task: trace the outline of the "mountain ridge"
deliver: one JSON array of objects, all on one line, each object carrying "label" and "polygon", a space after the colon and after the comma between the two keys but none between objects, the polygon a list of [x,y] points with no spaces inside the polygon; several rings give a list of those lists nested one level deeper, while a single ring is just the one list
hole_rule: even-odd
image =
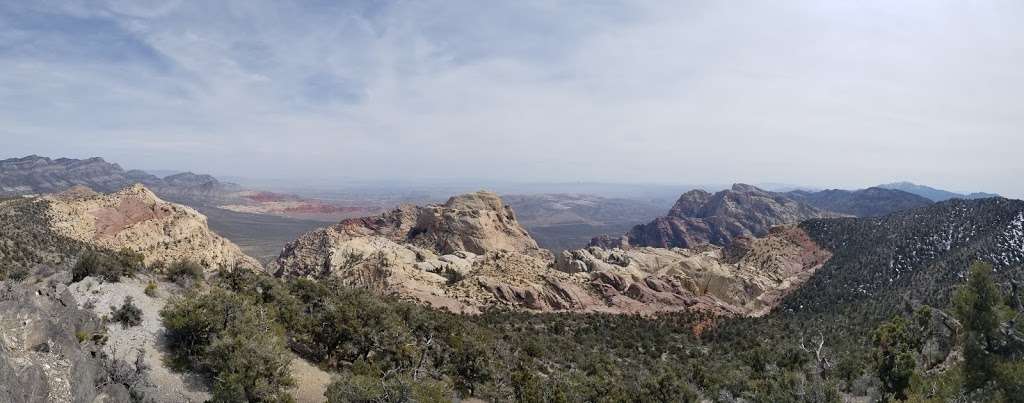
[{"label": "mountain ridge", "polygon": [[932,201],[922,196],[900,190],[875,187],[851,191],[850,190],[830,189],[812,192],[797,190],[784,193],[790,197],[824,210],[860,217],[880,216],[899,211],[930,205]]},{"label": "mountain ridge", "polygon": [[0,160],[0,195],[15,195],[57,193],[77,185],[85,186],[94,190],[105,193],[115,192],[136,183],[140,183],[157,192],[168,196],[206,200],[215,200],[230,192],[240,190],[240,186],[232,183],[222,182],[209,175],[199,175],[188,172],[176,174],[161,178],[141,170],[126,170],[116,163],[108,162],[100,157],[92,157],[85,159],[59,158],[54,159],[36,155]]},{"label": "mountain ridge", "polygon": [[929,199],[935,202],[945,201],[951,199],[976,199],[994,197],[1001,197],[997,194],[981,192],[974,192],[966,194],[958,193],[935,188],[929,186],[916,184],[908,181],[897,182],[879,185],[876,187],[899,190],[918,195]]},{"label": "mountain ridge", "polygon": [[765,236],[772,226],[799,222],[805,219],[834,216],[838,215],[795,200],[781,193],[769,192],[751,185],[735,184],[730,188],[713,194],[700,189],[692,190],[681,195],[666,216],[660,217],[649,223],[635,226],[623,236],[618,238],[598,237],[592,240],[591,246],[614,247],[648,246],[655,247],[693,247],[708,243],[723,246],[729,245],[734,238],[742,236]]}]

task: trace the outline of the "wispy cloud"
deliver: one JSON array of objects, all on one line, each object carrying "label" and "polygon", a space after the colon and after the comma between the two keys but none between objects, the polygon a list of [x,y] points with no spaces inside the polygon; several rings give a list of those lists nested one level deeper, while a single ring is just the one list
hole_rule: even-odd
[{"label": "wispy cloud", "polygon": [[397,177],[479,177],[523,179],[684,182],[781,181],[823,186],[860,186],[904,178],[956,188],[993,190],[1013,195],[1024,194],[1015,177],[1024,167],[1014,152],[1024,146],[1024,109],[1017,100],[1024,87],[1024,29],[1017,23],[1024,13],[1019,2],[796,2],[526,1],[481,3],[474,1],[99,1],[9,2],[0,6],[0,138],[10,154],[102,155],[134,167],[181,167],[239,175]]}]

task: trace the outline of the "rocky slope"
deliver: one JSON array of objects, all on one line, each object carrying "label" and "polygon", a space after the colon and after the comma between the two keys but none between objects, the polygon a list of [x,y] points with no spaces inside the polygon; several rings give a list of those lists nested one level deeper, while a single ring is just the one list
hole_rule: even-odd
[{"label": "rocky slope", "polygon": [[988,198],[975,200],[950,200],[919,209],[895,213],[884,217],[828,220],[809,220],[800,225],[817,243],[834,252],[834,256],[807,285],[794,294],[787,306],[834,316],[839,308],[852,310],[855,305],[875,303],[881,298],[888,300],[894,310],[897,302],[908,299],[939,307],[948,307],[949,291],[962,282],[970,265],[976,261],[990,262],[995,268],[994,276],[1001,282],[1024,279],[1024,201],[999,198]]},{"label": "rocky slope", "polygon": [[182,259],[192,260],[210,269],[243,267],[255,269],[261,267],[256,261],[242,253],[237,246],[209,230],[205,217],[189,207],[163,201],[145,187],[137,185],[109,194],[98,194],[80,186],[59,194],[27,199],[16,199],[0,203],[0,216],[7,225],[0,247],[0,254],[5,264],[26,269],[38,264],[66,265],[78,257],[82,250],[96,248],[111,251],[128,250],[142,254],[146,264],[161,262],[168,263]]},{"label": "rocky slope", "polygon": [[812,192],[798,190],[784,193],[788,197],[823,210],[860,217],[880,216],[899,211],[928,206],[933,202],[925,197],[899,190],[874,187],[854,191],[834,189]]},{"label": "rocky slope", "polygon": [[[451,198],[443,205],[430,205],[423,207],[411,205],[404,205],[378,216],[344,220],[335,226],[312,233],[310,237],[327,237],[343,241],[366,236],[377,236],[397,242],[406,243],[445,254],[462,251],[480,254],[490,251],[505,250],[536,256],[547,255],[518,223],[512,210],[494,193],[482,191]],[[301,239],[285,249],[301,247],[307,240]]]},{"label": "rocky slope", "polygon": [[69,279],[54,282],[49,278],[41,278],[37,281],[20,283],[0,282],[0,403],[65,402],[130,402],[128,386],[122,383],[125,379],[116,374],[114,363],[102,354],[98,341],[102,341],[102,322],[98,317],[77,308],[74,298],[63,283]]},{"label": "rocky slope", "polygon": [[142,254],[147,264],[185,259],[199,263],[210,269],[243,267],[252,269],[260,267],[256,261],[243,253],[237,246],[209,230],[205,217],[190,207],[163,201],[142,185],[135,185],[107,195],[82,195],[74,193],[65,193],[44,197],[50,204],[48,218],[51,226],[56,232],[69,238],[91,243],[110,250],[126,249]]},{"label": "rocky slope", "polygon": [[763,238],[740,237],[727,248],[708,246],[694,249],[641,247],[609,250],[597,247],[564,252],[556,259],[556,267],[564,272],[586,273],[590,284],[606,299],[616,305],[656,304],[666,307],[695,306],[699,309],[722,310],[736,315],[759,316],[768,312],[789,292],[802,284],[831,257],[831,253],[818,247],[801,229],[793,227],[775,227]]},{"label": "rocky slope", "polygon": [[507,306],[540,311],[589,311],[623,313],[670,311],[692,308],[733,315],[759,315],[772,308],[780,296],[803,281],[830,256],[795,228],[779,229],[764,239],[743,241],[728,251],[713,246],[699,250],[644,248],[605,251],[598,248],[562,252],[556,260],[538,246],[518,223],[513,212],[493,193],[480,192],[451,198],[446,204],[422,207],[404,206],[380,216],[349,220],[305,235],[288,245],[274,264],[277,275],[313,278],[337,276],[351,284],[398,295],[458,312],[477,312],[490,306]]},{"label": "rocky slope", "polygon": [[649,223],[636,226],[620,238],[599,237],[592,240],[591,246],[614,247],[648,246],[665,248],[670,247],[693,247],[705,244],[729,245],[735,237],[748,236],[758,237],[766,235],[771,227],[784,224],[792,224],[811,218],[829,217],[837,215],[797,201],[783,194],[765,191],[750,185],[736,184],[731,188],[712,194],[702,190],[693,190],[682,195],[665,217],[660,217]]}]

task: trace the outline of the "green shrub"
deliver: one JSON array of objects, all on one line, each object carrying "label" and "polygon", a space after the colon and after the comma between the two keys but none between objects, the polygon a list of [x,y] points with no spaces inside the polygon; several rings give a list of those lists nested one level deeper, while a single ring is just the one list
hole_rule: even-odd
[{"label": "green shrub", "polygon": [[187,260],[181,260],[173,263],[166,270],[166,276],[169,280],[181,285],[186,285],[192,282],[202,280],[204,277],[204,270],[203,266],[195,262]]},{"label": "green shrub", "polygon": [[425,378],[417,380],[406,374],[399,374],[383,377],[378,374],[368,373],[366,364],[359,362],[351,373],[344,373],[336,380],[330,384],[325,394],[329,403],[373,403],[396,402],[441,403],[454,401],[450,385],[444,382]]},{"label": "green shrub", "polygon": [[132,276],[138,271],[144,268],[143,255],[124,249],[116,253],[88,250],[82,254],[72,270],[72,281],[77,282],[89,276],[99,277],[106,281],[117,282],[124,276]]},{"label": "green shrub", "polygon": [[160,314],[167,331],[167,339],[175,355],[174,360],[178,365],[209,374],[214,380],[213,392],[215,401],[284,402],[293,400],[286,390],[295,384],[290,374],[291,357],[286,348],[282,329],[267,312],[265,307],[255,305],[239,294],[216,288],[205,294],[190,292],[182,298],[172,299]]},{"label": "green shrub", "polygon": [[141,309],[134,305],[132,296],[126,296],[121,307],[111,307],[111,314],[110,319],[115,322],[120,323],[125,328],[136,326],[142,323],[142,313]]},{"label": "green shrub", "polygon": [[5,280],[9,280],[17,282],[23,280],[29,276],[29,271],[27,268],[20,266],[5,266],[0,268],[0,281]]},{"label": "green shrub", "polygon": [[213,392],[216,401],[237,402],[287,402],[293,400],[286,390],[294,385],[290,369],[291,356],[287,350],[279,330],[272,330],[254,316],[246,315],[245,319],[234,322],[209,345],[205,353],[208,370],[216,375]]},{"label": "green shrub", "polygon": [[144,290],[144,292],[147,296],[156,298],[157,294],[157,284],[153,281],[149,281],[146,286]]}]

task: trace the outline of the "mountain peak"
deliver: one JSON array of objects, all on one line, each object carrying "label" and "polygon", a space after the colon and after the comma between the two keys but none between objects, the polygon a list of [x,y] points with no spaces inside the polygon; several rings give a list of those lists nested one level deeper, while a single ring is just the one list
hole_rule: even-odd
[{"label": "mountain peak", "polygon": [[501,211],[505,209],[505,205],[501,199],[496,193],[484,190],[480,190],[472,193],[463,194],[451,197],[448,200],[443,206],[447,208],[477,210],[482,210]]},{"label": "mountain peak", "polygon": [[764,190],[752,185],[741,183],[736,183],[731,186],[731,190],[737,192],[765,192]]},{"label": "mountain peak", "polygon": [[32,154],[24,157],[9,159],[11,160],[6,160],[8,161],[12,160],[21,162],[34,161],[39,160],[50,161],[50,158],[37,155],[38,154]]},{"label": "mountain peak", "polygon": [[148,201],[162,201],[159,197],[144,185],[140,183],[135,183],[116,192],[112,195],[123,196],[136,196]]},{"label": "mountain peak", "polygon": [[[751,185],[736,183],[731,188],[713,194],[703,191],[689,191],[681,196],[666,216],[658,218],[647,224],[635,226],[619,242],[624,246],[679,247],[688,248],[708,243],[725,246],[730,244],[734,238],[741,236],[752,236],[757,237],[766,235],[772,226],[796,223],[806,219],[832,216],[833,214],[794,200],[781,193],[768,192]],[[594,239],[591,244],[595,246],[608,246],[609,242],[605,239]]]}]

